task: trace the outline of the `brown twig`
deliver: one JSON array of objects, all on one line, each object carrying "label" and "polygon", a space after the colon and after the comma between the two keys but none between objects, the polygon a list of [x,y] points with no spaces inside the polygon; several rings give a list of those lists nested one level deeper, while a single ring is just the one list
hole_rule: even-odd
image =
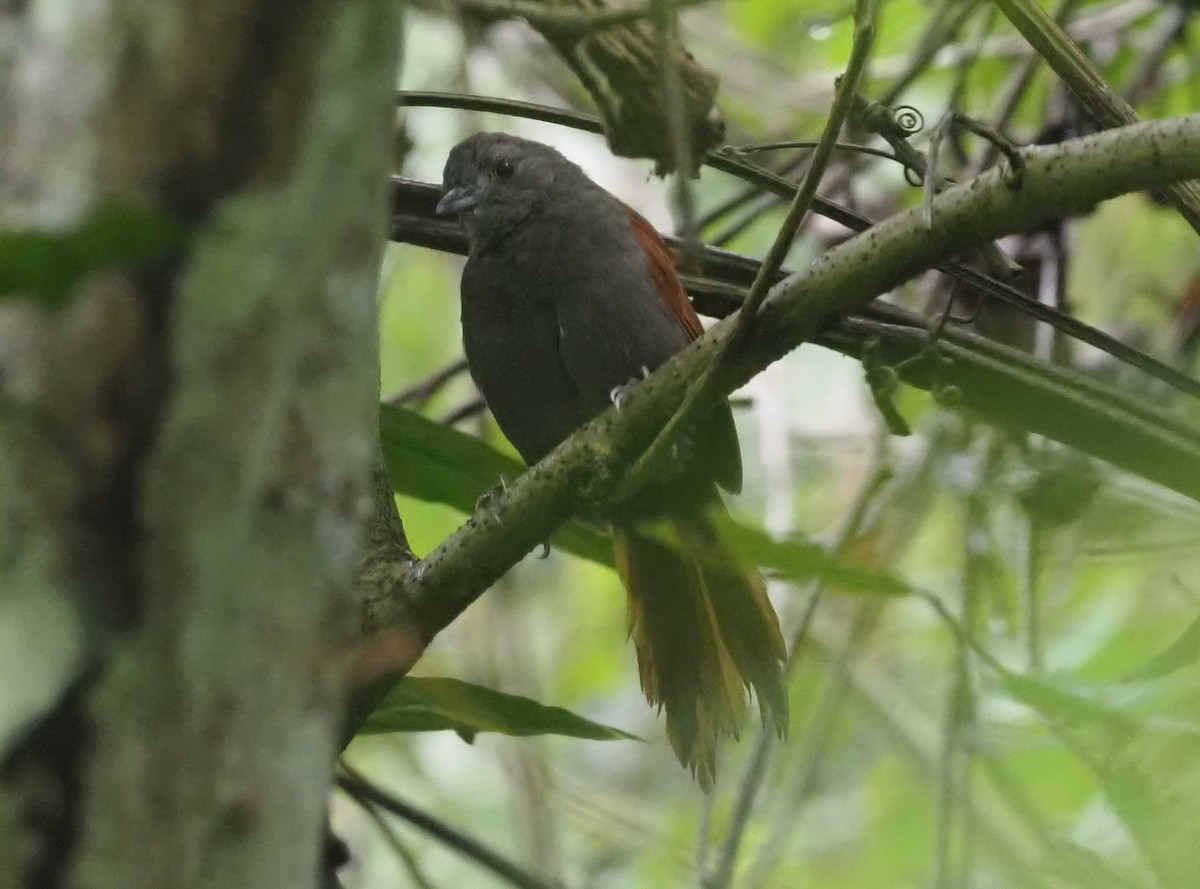
[{"label": "brown twig", "polygon": [[830,116],[804,179],[797,190],[788,214],[769,251],[759,268],[729,339],[721,353],[690,390],[677,410],[642,454],[624,479],[617,496],[622,499],[635,492],[657,473],[668,458],[673,443],[713,396],[713,391],[725,369],[727,357],[735,355],[742,347],[756,319],[758,310],[770,287],[775,281],[803,220],[807,215],[842,126],[852,107],[858,83],[874,40],[875,0],[857,0],[855,14],[856,26],[854,43],[846,71],[839,82]]},{"label": "brown twig", "polygon": [[467,370],[467,364],[465,359],[459,359],[387,399],[387,403],[396,406],[409,406],[419,410],[443,387]]},{"label": "brown twig", "polygon": [[547,882],[527,871],[478,841],[390,793],[384,791],[344,764],[335,779],[335,784],[353,798],[371,803],[406,821],[519,889],[560,889],[559,884]]}]

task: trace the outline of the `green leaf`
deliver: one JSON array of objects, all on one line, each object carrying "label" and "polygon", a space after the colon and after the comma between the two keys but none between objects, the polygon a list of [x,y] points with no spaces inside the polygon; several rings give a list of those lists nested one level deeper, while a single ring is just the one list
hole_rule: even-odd
[{"label": "green leaf", "polygon": [[[1155,405],[1152,399],[1137,397],[1068,367],[1050,364],[1014,349],[963,330],[943,330],[936,349],[947,360],[936,362],[911,360],[927,353],[929,334],[923,327],[909,327],[905,315],[886,312],[893,321],[880,336],[881,359],[899,372],[904,383],[932,391],[951,384],[960,391],[961,405],[1001,428],[1039,434],[1200,501],[1200,428]],[[860,358],[862,347],[834,330],[818,341]]]},{"label": "green leaf", "polygon": [[1145,664],[1131,673],[1126,677],[1126,681],[1140,681],[1160,678],[1197,663],[1200,658],[1200,616],[1193,620],[1176,641]]},{"label": "green leaf", "polygon": [[827,552],[823,547],[810,541],[793,538],[781,541],[775,540],[764,531],[729,520],[722,523],[722,536],[745,561],[759,566],[787,579],[800,581],[818,579],[844,591],[889,596],[909,595],[914,591],[908,584],[893,575],[852,565]]},{"label": "green leaf", "polygon": [[[492,490],[504,478],[514,478],[526,470],[522,463],[497,451],[478,439],[432,421],[416,412],[386,404],[380,404],[380,426],[383,454],[394,490],[398,493],[431,502],[443,503],[468,514],[473,512],[480,497]],[[611,544],[606,536],[578,521],[572,521],[553,535],[552,542],[567,552],[604,565],[612,566]]]},{"label": "green leaf", "polygon": [[596,740],[640,740],[637,736],[586,719],[565,709],[544,705],[530,699],[507,694],[455,679],[428,677],[406,677],[398,682],[367,720],[359,734],[452,730],[469,741],[479,732],[493,732],[516,736],[549,734]]},{"label": "green leaf", "polygon": [[473,512],[478,499],[506,478],[515,478],[526,469],[520,462],[497,451],[478,439],[437,423],[411,410],[381,403],[380,410],[380,428],[385,461],[395,491],[426,501],[445,503],[465,513]]},{"label": "green leaf", "polygon": [[126,206],[107,205],[99,208],[76,229],[67,232],[33,231],[0,232],[0,295],[24,295],[35,299],[50,309],[58,308],[64,303],[80,279],[98,269],[141,263],[160,257],[177,248],[182,240],[182,230],[177,224],[159,214]]},{"label": "green leaf", "polygon": [[1002,685],[1010,695],[1029,706],[1050,723],[1063,728],[1070,726],[1077,729],[1096,728],[1101,730],[1101,743],[1107,748],[1127,742],[1137,734],[1136,720],[1128,713],[1092,697],[1067,688],[1063,682],[1054,682],[1001,670],[999,674]]}]

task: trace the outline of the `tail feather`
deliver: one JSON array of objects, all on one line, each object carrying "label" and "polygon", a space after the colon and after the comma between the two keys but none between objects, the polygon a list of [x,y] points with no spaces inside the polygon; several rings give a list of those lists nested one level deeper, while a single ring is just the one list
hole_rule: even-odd
[{"label": "tail feather", "polygon": [[689,545],[689,551],[696,554],[705,580],[705,586],[725,644],[733,657],[746,688],[753,690],[758,702],[763,725],[771,723],[781,738],[786,735],[788,720],[788,702],[786,685],[781,663],[786,660],[786,647],[777,616],[767,594],[762,577],[756,571],[744,569],[724,546],[710,523],[702,518],[679,526]]},{"label": "tail feather", "polygon": [[629,596],[629,627],[637,652],[642,688],[649,702],[666,710],[667,733],[678,759],[690,768],[703,789],[710,789],[715,778],[717,746],[721,737],[738,735],[745,716],[745,689],[754,689],[764,723],[771,722],[781,734],[787,729],[787,697],[780,662],[785,656],[781,631],[759,575],[743,571],[721,545],[714,530],[704,518],[675,522],[670,541],[622,526],[614,530],[616,565]]}]

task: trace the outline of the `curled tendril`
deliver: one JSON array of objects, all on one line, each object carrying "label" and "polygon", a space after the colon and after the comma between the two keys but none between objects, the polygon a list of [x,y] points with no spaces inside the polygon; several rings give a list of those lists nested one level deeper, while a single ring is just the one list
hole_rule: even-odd
[{"label": "curled tendril", "polygon": [[912,135],[921,131],[925,126],[924,117],[918,109],[909,105],[900,105],[891,109],[892,116],[897,126],[908,135]]}]

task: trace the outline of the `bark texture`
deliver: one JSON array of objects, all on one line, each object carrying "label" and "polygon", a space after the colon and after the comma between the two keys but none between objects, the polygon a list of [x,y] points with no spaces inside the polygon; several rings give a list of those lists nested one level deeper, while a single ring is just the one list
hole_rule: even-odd
[{"label": "bark texture", "polygon": [[[341,729],[342,651],[357,628],[352,618],[366,524],[375,517],[377,369],[376,275],[386,222],[398,10],[389,0],[218,0],[202,4],[175,0],[33,0],[0,5],[0,238],[41,246],[63,290],[54,301],[36,274],[0,280],[0,598],[0,885],[101,887],[316,886],[325,798]],[[79,259],[80,232],[97,232],[109,240]],[[135,256],[109,243],[151,236]]]}]

